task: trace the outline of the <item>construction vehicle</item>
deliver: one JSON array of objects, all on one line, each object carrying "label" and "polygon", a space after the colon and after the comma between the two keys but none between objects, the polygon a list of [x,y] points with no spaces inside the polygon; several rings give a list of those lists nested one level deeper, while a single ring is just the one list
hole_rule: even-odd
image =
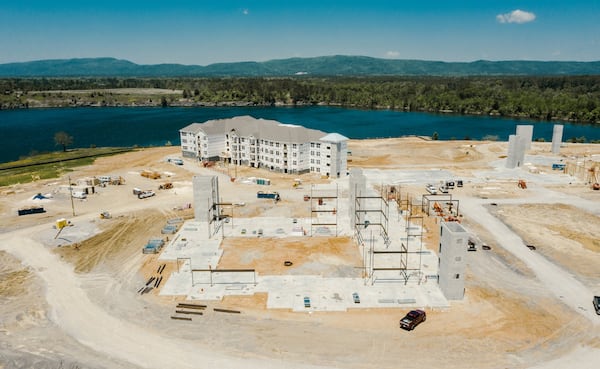
[{"label": "construction vehicle", "polygon": [[526,181],[521,179],[521,180],[518,181],[518,188],[523,189],[527,189],[527,186]]},{"label": "construction vehicle", "polygon": [[112,218],[111,214],[107,211],[104,211],[100,213],[100,219],[108,219]]},{"label": "construction vehicle", "polygon": [[173,188],[173,184],[170,182],[169,182],[159,185],[158,189],[161,190],[171,189]]},{"label": "construction vehicle", "polygon": [[155,194],[154,192],[150,190],[145,190],[147,191],[143,191],[137,195],[138,197],[138,199],[142,199],[150,197],[155,196]]},{"label": "construction vehicle", "polygon": [[144,177],[152,179],[159,179],[161,178],[161,174],[155,171],[144,170],[139,174],[143,177]]}]

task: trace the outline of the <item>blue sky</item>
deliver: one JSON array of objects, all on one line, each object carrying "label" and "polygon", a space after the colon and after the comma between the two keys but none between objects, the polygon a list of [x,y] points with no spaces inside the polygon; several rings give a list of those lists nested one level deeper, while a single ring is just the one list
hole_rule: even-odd
[{"label": "blue sky", "polygon": [[439,60],[444,61],[503,60],[570,60],[583,61],[600,60],[600,0],[529,0],[523,1],[501,0],[423,0],[317,1],[255,0],[237,1],[119,0],[78,1],[0,0],[0,63],[34,60],[110,56],[142,64],[175,63],[205,65],[219,62],[252,61],[328,55],[361,55],[384,58]]}]

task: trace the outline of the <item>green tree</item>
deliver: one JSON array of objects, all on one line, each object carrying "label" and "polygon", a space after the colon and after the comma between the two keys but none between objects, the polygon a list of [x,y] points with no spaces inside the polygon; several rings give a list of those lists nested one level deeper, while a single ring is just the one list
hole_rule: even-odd
[{"label": "green tree", "polygon": [[432,135],[432,140],[437,140],[439,139],[439,135],[438,132],[434,132]]},{"label": "green tree", "polygon": [[62,131],[55,133],[54,138],[55,144],[58,146],[62,146],[63,150],[63,152],[66,152],[67,148],[67,146],[71,145],[73,142],[73,137],[71,136],[67,133],[63,131]]}]

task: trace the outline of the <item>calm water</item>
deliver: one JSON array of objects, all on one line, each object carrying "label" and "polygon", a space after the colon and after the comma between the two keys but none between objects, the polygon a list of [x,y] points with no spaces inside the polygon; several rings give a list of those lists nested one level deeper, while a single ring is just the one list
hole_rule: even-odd
[{"label": "calm water", "polygon": [[[482,117],[472,117],[401,112],[384,110],[360,110],[326,107],[205,107],[201,108],[85,108],[39,109],[0,111],[0,162],[10,161],[31,153],[58,150],[54,144],[53,135],[59,131],[67,131],[74,139],[73,147],[108,146],[142,146],[163,145],[168,141],[175,145],[179,144],[179,129],[193,122],[203,122],[210,119],[227,118],[239,115],[251,115],[257,118],[273,119],[285,123],[297,124],[327,132],[337,132],[353,139],[391,137],[410,135],[431,135],[437,131],[441,140],[470,138],[480,139],[488,135],[498,136],[499,140],[507,141],[510,134],[514,134],[517,124],[534,124],[534,138],[543,138],[551,142],[553,123]],[[600,140],[600,126],[596,126],[564,123],[563,140],[583,136],[590,140]]]}]

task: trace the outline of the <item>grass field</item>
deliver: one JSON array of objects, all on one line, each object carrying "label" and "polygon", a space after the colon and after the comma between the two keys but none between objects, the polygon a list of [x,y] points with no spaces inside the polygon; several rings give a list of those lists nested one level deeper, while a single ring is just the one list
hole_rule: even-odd
[{"label": "grass field", "polygon": [[21,159],[16,161],[0,164],[0,187],[21,183],[26,183],[41,179],[45,179],[56,178],[67,172],[71,171],[75,167],[83,166],[92,164],[97,157],[111,155],[131,151],[131,148],[88,148],[86,149],[75,149],[64,152],[56,152],[37,155]]}]

